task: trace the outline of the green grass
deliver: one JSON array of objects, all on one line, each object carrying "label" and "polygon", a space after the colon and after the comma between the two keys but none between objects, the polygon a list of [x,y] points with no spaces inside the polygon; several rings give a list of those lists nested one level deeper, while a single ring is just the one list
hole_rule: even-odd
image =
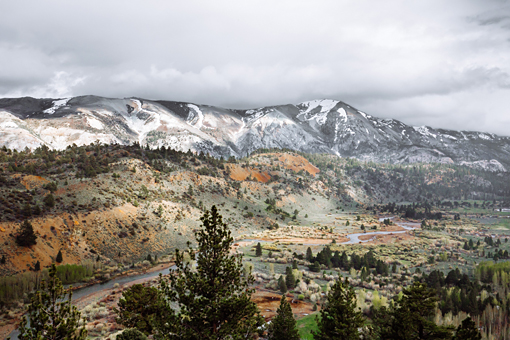
[{"label": "green grass", "polygon": [[313,338],[311,331],[317,329],[317,325],[316,323],[315,316],[319,313],[317,312],[315,313],[314,313],[297,320],[297,328],[298,328],[301,339],[312,340]]},{"label": "green grass", "polygon": [[503,227],[507,229],[510,229],[510,219],[503,219],[495,226],[502,227]]}]

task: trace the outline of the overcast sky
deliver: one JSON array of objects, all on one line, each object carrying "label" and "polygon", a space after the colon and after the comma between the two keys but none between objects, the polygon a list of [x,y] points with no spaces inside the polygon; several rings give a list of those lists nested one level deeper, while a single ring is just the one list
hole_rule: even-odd
[{"label": "overcast sky", "polygon": [[341,100],[374,116],[399,119],[407,124],[484,131],[510,136],[510,1],[490,0],[433,0],[311,1],[289,0],[225,1],[83,0],[0,0],[0,97],[34,96],[56,98],[89,94],[113,97],[137,97],[191,102],[235,108],[248,108],[326,98]]}]

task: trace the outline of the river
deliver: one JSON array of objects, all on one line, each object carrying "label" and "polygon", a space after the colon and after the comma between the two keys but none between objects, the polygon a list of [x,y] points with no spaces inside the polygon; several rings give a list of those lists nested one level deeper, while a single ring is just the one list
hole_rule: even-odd
[{"label": "river", "polygon": [[[175,266],[167,267],[163,269],[155,271],[142,274],[121,277],[113,279],[105,283],[101,284],[97,284],[89,286],[73,291],[72,299],[75,301],[88,296],[102,290],[110,289],[114,287],[114,285],[118,283],[120,287],[121,286],[139,280],[148,280],[156,277],[160,274],[168,274],[170,268],[175,268]],[[15,330],[9,334],[11,340],[18,340],[19,331]]]}]

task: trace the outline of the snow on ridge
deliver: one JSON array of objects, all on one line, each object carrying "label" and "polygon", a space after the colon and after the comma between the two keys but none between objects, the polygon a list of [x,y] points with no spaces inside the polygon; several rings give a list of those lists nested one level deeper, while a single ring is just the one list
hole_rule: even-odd
[{"label": "snow on ridge", "polygon": [[66,106],[68,102],[72,97],[68,97],[70,98],[65,98],[53,101],[53,106],[43,111],[44,113],[51,114],[55,113],[60,107]]},{"label": "snow on ridge", "polygon": [[486,134],[484,133],[479,133],[479,137],[482,139],[487,140],[492,140],[492,138]]},{"label": "snow on ridge", "polygon": [[358,114],[359,113],[366,119],[373,118],[373,117],[363,112],[358,110]]},{"label": "snow on ridge", "polygon": [[[306,110],[301,112],[298,116],[305,116],[307,120],[315,120],[319,125],[323,125],[327,119],[327,115],[339,102],[339,101],[327,99],[320,99],[318,100],[314,100],[297,104],[306,107]],[[320,111],[316,114],[310,117],[306,117],[310,112],[319,107],[320,105]]]},{"label": "snow on ridge", "polygon": [[426,126],[421,126],[419,127],[413,126],[413,129],[421,134],[425,136],[432,136],[433,138],[437,138],[437,135],[434,134],[430,132],[428,127]]},{"label": "snow on ridge", "polygon": [[297,105],[301,105],[307,107],[306,111],[303,113],[306,114],[318,107],[321,106],[321,108],[320,113],[324,113],[329,111],[335,107],[339,102],[339,101],[328,99],[317,99],[319,100],[314,100],[301,103]]}]

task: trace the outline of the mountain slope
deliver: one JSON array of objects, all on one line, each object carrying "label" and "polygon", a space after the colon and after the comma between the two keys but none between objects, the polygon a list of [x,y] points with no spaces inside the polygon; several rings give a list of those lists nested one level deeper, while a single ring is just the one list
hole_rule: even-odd
[{"label": "mountain slope", "polygon": [[183,151],[189,150],[208,153],[217,157],[244,156],[260,148],[286,148],[311,153],[328,153],[370,161],[389,163],[403,163],[426,162],[456,163],[494,171],[506,171],[510,166],[510,138],[487,133],[436,129],[425,126],[413,127],[392,119],[380,119],[362,112],[343,102],[329,99],[309,101],[294,105],[284,105],[248,110],[234,110],[182,102],[160,101],[151,101],[139,98],[112,99],[93,96],[84,96],[64,99],[46,99],[22,98],[0,99],[0,144],[14,149],[33,148],[42,145],[57,149],[63,149],[72,144],[82,145],[94,142],[128,144],[135,142],[147,144],[152,148],[164,146]]}]

